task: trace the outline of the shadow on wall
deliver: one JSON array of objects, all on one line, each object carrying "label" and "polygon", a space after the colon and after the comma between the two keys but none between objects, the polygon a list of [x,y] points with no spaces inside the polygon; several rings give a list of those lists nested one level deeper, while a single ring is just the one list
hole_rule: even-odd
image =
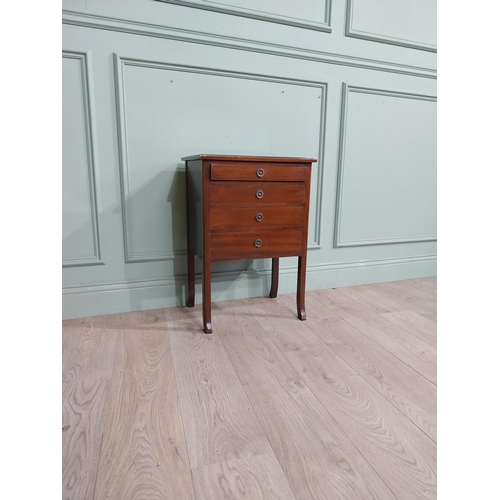
[{"label": "shadow on wall", "polygon": [[[166,280],[173,280],[177,305],[185,305],[187,278],[186,248],[187,244],[186,185],[185,167],[183,163],[167,165],[158,173],[151,175],[147,181],[132,189],[126,187],[132,185],[134,179],[124,179],[126,210],[122,210],[121,202],[101,210],[97,215],[101,258],[102,264],[66,266],[67,273],[75,272],[73,281],[81,281],[71,286],[86,286],[116,284],[118,289],[123,284],[122,293],[126,293],[130,310],[144,310],[164,307],[171,298],[171,286],[162,286]],[[230,289],[239,276],[246,274],[262,280],[256,269],[270,269],[270,258],[269,262],[255,261],[239,261],[214,263],[212,268],[214,296],[225,294],[228,298],[233,298]],[[73,253],[92,247],[92,223],[88,216],[87,221],[63,236],[63,249],[71,249]],[[198,293],[197,302],[201,289],[202,260],[196,257],[196,288]],[[231,280],[224,279],[220,274],[232,273]],[[263,280],[263,294],[270,284]],[[164,296],[158,295],[160,289],[165,291]],[[142,171],[142,179],[148,174]],[[70,218],[71,214],[65,213],[65,217]]]}]

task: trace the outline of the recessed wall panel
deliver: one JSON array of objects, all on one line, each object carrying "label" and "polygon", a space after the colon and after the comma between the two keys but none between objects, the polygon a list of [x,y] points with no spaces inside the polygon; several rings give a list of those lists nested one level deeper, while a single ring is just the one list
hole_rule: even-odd
[{"label": "recessed wall panel", "polygon": [[74,266],[99,264],[99,244],[97,226],[97,215],[94,178],[94,169],[95,161],[90,112],[90,96],[86,54],[64,52],[62,62],[62,193],[62,246],[63,266]]},{"label": "recessed wall panel", "polygon": [[341,152],[339,162],[339,169],[335,237],[335,247],[435,240],[436,236],[436,103],[435,97],[399,93],[382,90],[344,86],[344,97],[342,121]]},{"label": "recessed wall panel", "polygon": [[347,15],[347,36],[423,50],[436,52],[437,27],[436,22],[436,0],[348,0]]},{"label": "recessed wall panel", "polygon": [[219,2],[208,0],[160,0],[162,2],[208,10],[224,14],[236,15],[253,19],[267,21],[321,31],[331,32],[330,23],[331,0],[289,0],[285,1],[279,0],[239,0],[227,0],[223,2]]},{"label": "recessed wall panel", "polygon": [[[325,85],[226,72],[220,72],[199,68],[187,68],[117,58],[116,62],[119,96],[118,106],[121,124],[122,184],[127,261],[143,261],[173,258],[184,253],[186,244],[185,191],[184,165],[180,160],[183,156],[205,153],[282,156],[307,156],[321,159],[323,126]],[[314,164],[311,199],[310,242],[312,246],[319,244],[319,194],[320,174],[318,164]]]},{"label": "recessed wall panel", "polygon": [[[294,2],[243,2],[220,0],[217,12],[153,1],[111,2],[64,1],[63,28],[64,155],[63,178],[64,230],[63,309],[66,318],[142,310],[184,304],[186,277],[185,177],[182,156],[201,153],[307,156],[320,159],[313,167],[307,264],[307,290],[435,275],[436,235],[432,209],[425,197],[434,190],[435,177],[427,172],[428,160],[410,163],[430,149],[434,115],[424,110],[435,107],[435,99],[420,95],[435,96],[434,53],[391,45],[398,26],[374,27],[355,10],[353,27],[369,30],[384,41],[346,37],[344,15],[349,1],[332,2],[332,33],[319,33],[328,24],[328,1],[299,2],[306,10],[294,11]],[[268,295],[271,280],[270,259],[214,263],[212,297],[214,301]],[[279,293],[295,292],[297,258],[282,258]],[[196,302],[201,301],[201,260],[196,260]],[[350,83],[348,108],[343,107],[342,81]],[[390,23],[397,26],[402,16],[393,11]],[[255,10],[259,17],[247,18],[242,9]],[[400,176],[400,163],[409,171]],[[402,163],[407,149],[409,162]],[[408,37],[421,42],[423,37]]]}]

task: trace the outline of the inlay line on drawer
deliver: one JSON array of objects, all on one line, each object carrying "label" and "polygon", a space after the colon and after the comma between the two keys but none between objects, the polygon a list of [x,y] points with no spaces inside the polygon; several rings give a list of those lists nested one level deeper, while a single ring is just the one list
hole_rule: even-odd
[{"label": "inlay line on drawer", "polygon": [[296,181],[305,182],[308,174],[308,169],[307,165],[283,164],[250,163],[246,164],[226,163],[211,163],[211,180],[219,181],[222,180],[257,181],[261,180],[266,181]]},{"label": "inlay line on drawer", "polygon": [[258,202],[265,203],[278,203],[285,204],[305,202],[305,183],[273,182],[261,182],[215,181],[210,183],[211,199],[212,204],[217,203],[229,203],[233,204],[252,203],[258,204]]},{"label": "inlay line on drawer", "polygon": [[251,259],[267,257],[288,256],[298,255],[302,253],[302,227],[296,228],[281,228],[278,232],[277,230],[228,232],[214,232],[211,237],[211,256],[212,260],[234,260]]},{"label": "inlay line on drawer", "polygon": [[302,226],[304,218],[304,205],[290,206],[260,206],[242,207],[238,206],[229,208],[225,206],[211,205],[211,229],[239,229],[243,228],[256,229],[262,229],[272,227],[279,227]]}]

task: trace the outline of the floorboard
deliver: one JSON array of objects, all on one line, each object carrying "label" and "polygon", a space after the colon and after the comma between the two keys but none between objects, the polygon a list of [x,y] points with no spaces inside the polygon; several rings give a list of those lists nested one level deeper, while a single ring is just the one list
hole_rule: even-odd
[{"label": "floorboard", "polygon": [[[437,389],[435,385],[417,372],[348,323],[343,320],[335,321],[330,320],[332,312],[316,300],[310,292],[307,304],[308,319],[305,325],[348,364],[353,370],[361,376],[410,420],[435,441],[437,437],[436,409]],[[278,299],[292,311],[294,311],[294,294],[284,294]]]},{"label": "floorboard", "polygon": [[422,315],[411,310],[400,311],[383,313],[380,315],[406,331],[435,348],[437,348],[437,324],[433,321]]},{"label": "floorboard", "polygon": [[286,352],[285,356],[319,400],[389,488],[398,499],[436,498],[436,454],[435,443],[395,408],[363,379],[358,375],[346,377],[339,376],[338,361],[330,350],[312,353],[304,351]]},{"label": "floorboard", "polygon": [[412,310],[424,316],[432,321],[437,322],[436,296],[436,292],[429,291],[426,295],[429,299],[422,302],[421,297],[415,297],[408,293],[408,288],[402,289],[399,282],[388,282],[382,283],[365,285],[365,287],[379,295],[390,299],[394,302],[399,303],[403,308]]},{"label": "floorboard", "polygon": [[306,322],[298,323],[292,314],[288,314],[285,306],[273,303],[265,298],[256,298],[243,301],[278,348],[282,346],[281,338],[288,336],[296,336],[300,330],[300,340],[309,336],[309,342],[301,342],[308,347],[297,349],[283,349],[282,353],[310,389],[354,444],[363,454],[385,483],[397,497],[411,500],[415,498],[434,498],[436,494],[436,466],[435,443],[420,430],[328,347],[306,326]]},{"label": "floorboard", "polygon": [[373,290],[366,286],[360,285],[361,286],[344,287],[338,288],[337,291],[354,300],[373,312],[382,313],[396,312],[405,310],[405,306],[389,297],[374,290]]},{"label": "floorboard", "polygon": [[254,499],[271,500],[298,500],[294,494],[274,454],[265,454],[267,455],[254,456],[238,460],[218,463],[193,470],[193,478],[197,500],[250,500]]},{"label": "floorboard", "polygon": [[97,317],[63,322],[62,363],[62,383],[70,383],[85,380],[109,380],[111,376],[117,337],[116,332],[110,325],[110,317]]},{"label": "floorboard", "polygon": [[160,327],[154,322],[137,327],[133,325],[120,331],[110,390],[108,409],[98,473],[95,499],[102,500],[106,499],[117,500],[147,498],[153,500],[175,499],[179,498],[190,500],[195,498],[180,412],[168,335],[166,329]]},{"label": "floorboard", "polygon": [[104,429],[105,411],[108,393],[108,380],[89,380],[63,384],[62,446],[62,500],[86,499],[94,497],[101,446]]},{"label": "floorboard", "polygon": [[382,347],[393,354],[429,380],[436,384],[436,349],[391,322],[335,289],[312,291],[310,295],[317,299],[322,304],[331,309],[344,320],[369,337]]},{"label": "floorboard", "polygon": [[232,301],[228,303],[218,303],[213,313],[214,327],[221,338],[238,375],[258,416],[282,468],[297,497],[301,499],[341,499],[395,498],[389,489],[355,446],[321,404],[263,330],[255,318],[244,314],[246,306],[239,307]]},{"label": "floorboard", "polygon": [[279,294],[275,300],[265,297],[213,303],[213,335],[202,333],[201,306],[172,308],[63,321],[62,358],[63,395],[62,486],[63,499],[108,500],[162,499],[177,500],[309,500],[355,499],[414,500],[436,498],[436,410],[437,280],[433,277],[306,292],[307,321],[297,320],[295,294]]},{"label": "floorboard", "polygon": [[170,337],[178,387],[179,396],[190,460],[191,469],[215,463],[232,461],[273,452],[249,401],[228,358],[224,348],[217,335],[207,335],[197,329],[197,324],[193,321],[191,326],[193,331],[175,331],[174,309],[167,309],[166,314],[171,317]]}]

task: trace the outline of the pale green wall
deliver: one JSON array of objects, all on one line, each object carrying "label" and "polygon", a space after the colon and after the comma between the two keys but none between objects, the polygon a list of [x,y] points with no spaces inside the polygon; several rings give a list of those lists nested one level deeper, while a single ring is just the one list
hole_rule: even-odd
[{"label": "pale green wall", "polygon": [[[64,0],[63,21],[63,313],[65,318],[182,305],[185,285],[185,180],[181,156],[200,153],[312,156],[320,160],[314,165],[311,201],[307,288],[314,289],[436,275],[436,93],[435,2],[411,0],[406,2],[355,0],[311,0],[302,2],[231,0],[221,3],[199,1],[167,2],[140,0],[100,1]],[[219,300],[265,294],[270,284],[270,260],[223,263],[214,266],[213,300]],[[295,259],[282,259],[280,292],[295,291]]]}]

